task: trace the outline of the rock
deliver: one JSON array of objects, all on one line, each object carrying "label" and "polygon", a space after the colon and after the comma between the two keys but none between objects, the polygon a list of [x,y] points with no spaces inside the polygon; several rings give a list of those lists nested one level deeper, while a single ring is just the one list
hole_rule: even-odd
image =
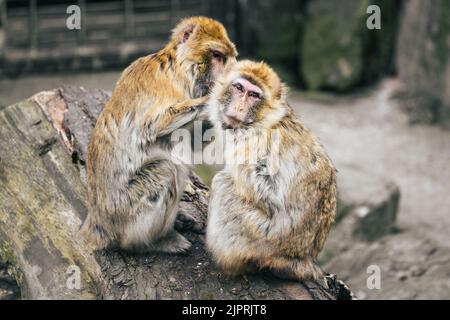
[{"label": "rock", "polygon": [[325,262],[342,252],[350,248],[356,241],[371,242],[389,233],[394,229],[400,195],[399,189],[394,183],[365,172],[357,168],[347,166],[338,166],[338,210],[335,225],[327,241],[324,249],[320,257],[320,261]]},{"label": "rock", "polygon": [[397,279],[401,281],[403,281],[407,280],[409,275],[408,274],[407,272],[403,271],[399,272],[397,275]]},{"label": "rock", "polygon": [[[371,82],[386,71],[392,71],[393,50],[395,41],[396,23],[400,1],[374,0],[347,0],[343,1],[327,0],[310,1],[306,11],[306,20],[304,24],[304,31],[300,51],[300,69],[307,88],[312,90],[327,89],[338,91],[346,91],[361,83]],[[377,4],[381,9],[381,30],[369,30],[366,25],[366,21],[369,16],[366,11],[370,4]]]},{"label": "rock", "polygon": [[347,219],[351,219],[355,225],[352,235],[360,240],[372,241],[392,231],[395,223],[400,195],[400,191],[396,184],[353,167],[341,166],[338,175],[338,195],[339,199],[338,212],[338,220]]},{"label": "rock", "polygon": [[450,2],[445,0],[433,0],[427,1],[411,0],[406,3],[398,39],[397,58],[397,67],[400,79],[404,82],[405,86],[400,96],[404,108],[409,112],[412,122],[436,123],[450,129]]},{"label": "rock", "polygon": [[[311,1],[307,8],[307,14],[303,39],[301,46],[301,71],[308,88],[314,90],[331,88],[338,90],[344,90],[358,82],[362,71],[362,39],[352,33],[359,25],[363,26],[363,6],[359,0],[341,1],[323,0]],[[366,8],[369,2],[363,1]]]},{"label": "rock", "polygon": [[411,276],[415,277],[419,277],[423,275],[426,271],[426,269],[422,267],[415,265],[411,267],[409,271],[410,271]]},{"label": "rock", "polygon": [[253,56],[257,59],[263,59],[272,65],[282,76],[285,81],[293,83],[298,80],[297,68],[298,64],[298,43],[300,39],[302,19],[304,11],[304,0],[294,1],[254,0],[246,0],[241,6],[241,15],[247,18],[240,20],[241,29],[245,35],[239,35],[242,39],[238,39],[238,47],[244,54]]},{"label": "rock", "polygon": [[[450,263],[450,248],[437,247],[436,243],[428,239],[417,230],[410,230],[405,232],[387,235],[375,243],[358,242],[353,244],[350,249],[337,255],[325,266],[325,270],[331,270],[350,285],[359,299],[450,299],[450,293],[449,267]],[[369,289],[366,284],[369,276],[368,267],[376,264],[380,269],[381,289]]]}]

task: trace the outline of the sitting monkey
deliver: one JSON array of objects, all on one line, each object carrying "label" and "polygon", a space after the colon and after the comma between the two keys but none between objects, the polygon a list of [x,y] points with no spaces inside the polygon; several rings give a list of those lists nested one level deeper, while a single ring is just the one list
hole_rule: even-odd
[{"label": "sitting monkey", "polygon": [[92,134],[88,150],[87,163],[89,211],[83,230],[93,241],[97,249],[102,249],[114,242],[124,249],[175,253],[186,251],[190,246],[190,242],[174,229],[180,198],[184,190],[188,172],[186,166],[174,163],[171,154],[172,143],[169,134],[196,118],[206,101],[206,95],[227,64],[235,62],[237,53],[234,45],[229,39],[223,25],[216,21],[205,17],[193,17],[181,21],[173,30],[170,42],[159,52],[136,60],[122,74],[115,87],[113,94],[98,119]]},{"label": "sitting monkey", "polygon": [[332,163],[317,139],[295,116],[286,99],[287,89],[273,70],[263,62],[240,61],[220,77],[212,91],[209,108],[210,118],[218,134],[226,132],[236,137],[236,144],[226,144],[224,153],[229,158],[233,155],[254,154],[254,163],[225,162],[225,168],[214,176],[212,183],[207,230],[207,246],[219,266],[227,273],[232,275],[245,272],[248,266],[271,270],[278,276],[291,279],[318,279],[324,275],[321,269],[314,261],[322,248],[336,214],[336,171]]}]

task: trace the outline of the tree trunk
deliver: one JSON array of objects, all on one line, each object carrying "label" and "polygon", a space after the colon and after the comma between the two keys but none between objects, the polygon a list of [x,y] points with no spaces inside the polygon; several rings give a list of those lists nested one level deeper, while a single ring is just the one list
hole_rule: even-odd
[{"label": "tree trunk", "polygon": [[[50,91],[40,92],[31,98],[0,110],[0,256],[8,265],[20,287],[23,298],[32,299],[262,299],[350,299],[351,294],[347,287],[333,276],[326,277],[327,286],[314,282],[305,283],[278,279],[264,272],[255,275],[232,278],[226,277],[215,267],[204,247],[204,235],[187,232],[186,237],[193,242],[192,249],[185,255],[152,254],[134,255],[122,251],[108,250],[94,252],[79,234],[79,229],[87,214],[85,180],[85,157],[90,133],[99,114],[110,94],[100,90],[87,91],[82,88],[67,87]],[[181,203],[181,210],[188,211],[204,223],[206,218],[208,189],[193,173]]]}]

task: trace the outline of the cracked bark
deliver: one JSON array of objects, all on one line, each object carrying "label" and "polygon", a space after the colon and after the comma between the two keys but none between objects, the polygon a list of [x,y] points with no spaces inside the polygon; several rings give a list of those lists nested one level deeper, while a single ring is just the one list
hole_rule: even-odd
[{"label": "cracked bark", "polygon": [[[132,255],[124,252],[109,250],[94,253],[79,235],[78,231],[87,214],[85,180],[85,156],[90,134],[97,118],[109,96],[108,92],[69,87],[39,93],[29,99],[0,110],[0,217],[0,256],[8,265],[20,287],[23,298],[32,299],[271,299],[350,299],[350,293],[343,283],[332,277],[327,277],[328,289],[321,283],[306,283],[276,279],[266,273],[231,278],[223,276],[214,265],[204,247],[204,236],[188,232],[184,234],[194,244],[187,255],[148,254],[144,255]],[[193,174],[179,207],[205,223],[207,211],[208,188]],[[80,270],[81,288],[74,288],[67,282],[77,276],[67,271],[74,266]]]}]

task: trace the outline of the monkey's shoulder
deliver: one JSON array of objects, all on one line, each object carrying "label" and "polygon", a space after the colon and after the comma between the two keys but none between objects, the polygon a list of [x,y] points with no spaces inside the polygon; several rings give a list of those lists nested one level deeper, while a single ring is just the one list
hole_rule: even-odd
[{"label": "monkey's shoulder", "polygon": [[173,65],[174,57],[174,53],[172,53],[162,50],[156,53],[138,58],[133,62],[123,71],[116,84],[114,91],[120,91],[122,94],[128,92],[136,93],[137,92],[144,92],[151,95],[163,94],[165,96],[173,95],[173,91],[176,86],[176,81],[174,81],[174,74],[175,76]]},{"label": "monkey's shoulder", "polygon": [[291,116],[280,123],[279,127],[282,139],[281,144],[282,148],[281,153],[293,154],[289,161],[299,164],[297,165],[307,165],[312,169],[320,169],[335,170],[334,166],[325,149],[316,135],[302,123],[299,119],[294,116]]}]

